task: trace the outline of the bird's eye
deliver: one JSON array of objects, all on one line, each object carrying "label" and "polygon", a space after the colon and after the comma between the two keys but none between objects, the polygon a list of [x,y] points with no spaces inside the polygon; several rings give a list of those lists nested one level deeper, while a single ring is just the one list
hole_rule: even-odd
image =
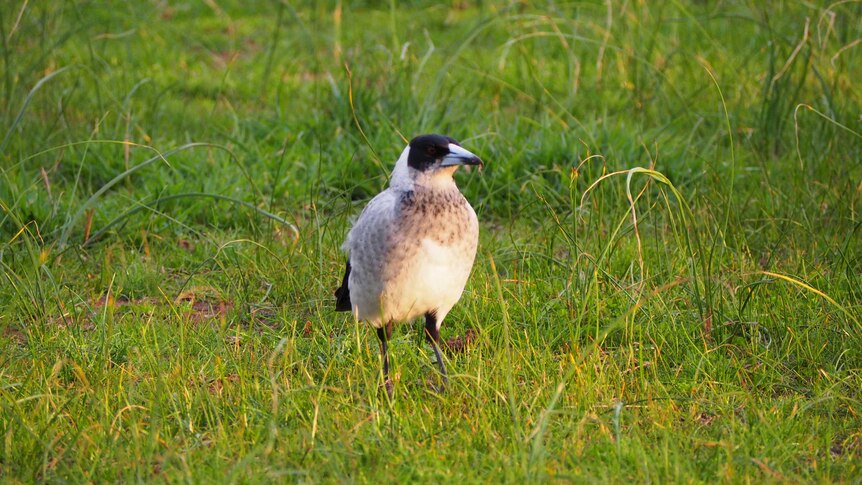
[{"label": "bird's eye", "polygon": [[435,146],[428,146],[425,151],[426,151],[426,154],[430,156],[436,156],[437,152],[437,150]]}]

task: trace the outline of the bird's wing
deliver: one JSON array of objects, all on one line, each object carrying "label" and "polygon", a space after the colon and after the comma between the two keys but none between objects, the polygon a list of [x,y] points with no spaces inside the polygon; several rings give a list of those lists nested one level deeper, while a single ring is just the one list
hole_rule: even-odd
[{"label": "bird's wing", "polygon": [[375,196],[365,207],[351,229],[343,246],[344,251],[352,252],[360,244],[362,239],[372,234],[378,235],[382,231],[388,231],[392,226],[393,220],[398,216],[398,207],[401,197],[401,192],[391,189],[387,189]]},{"label": "bird's wing", "polygon": [[[358,244],[362,244],[362,240],[375,233],[379,234],[387,229],[394,218],[399,197],[393,190],[386,190],[373,198],[365,207],[349,232],[342,249],[351,254]],[[341,286],[335,290],[336,304],[335,311],[353,311],[348,282],[352,267],[349,255]]]}]

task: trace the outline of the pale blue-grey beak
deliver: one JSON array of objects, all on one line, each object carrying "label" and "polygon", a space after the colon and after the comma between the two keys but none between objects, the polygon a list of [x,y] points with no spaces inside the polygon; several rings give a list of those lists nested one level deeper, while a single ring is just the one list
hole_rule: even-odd
[{"label": "pale blue-grey beak", "polygon": [[449,150],[449,154],[444,157],[440,165],[442,167],[461,165],[477,165],[481,167],[483,166],[483,162],[478,156],[458,145],[451,143],[448,146]]}]

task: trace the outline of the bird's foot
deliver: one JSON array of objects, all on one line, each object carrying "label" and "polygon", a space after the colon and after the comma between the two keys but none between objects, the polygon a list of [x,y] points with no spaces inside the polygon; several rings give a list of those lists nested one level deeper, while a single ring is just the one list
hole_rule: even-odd
[{"label": "bird's foot", "polygon": [[438,386],[436,386],[432,384],[430,386],[431,390],[438,394],[444,394],[446,389],[446,382],[442,383]]},{"label": "bird's foot", "polygon": [[440,376],[439,386],[436,382],[438,380],[436,375],[428,378],[427,383],[431,390],[432,390],[438,394],[444,394],[448,385],[448,378],[445,374]]},{"label": "bird's foot", "polygon": [[384,381],[383,386],[385,388],[387,395],[390,400],[393,398],[394,387],[393,383],[391,379],[387,377]]}]

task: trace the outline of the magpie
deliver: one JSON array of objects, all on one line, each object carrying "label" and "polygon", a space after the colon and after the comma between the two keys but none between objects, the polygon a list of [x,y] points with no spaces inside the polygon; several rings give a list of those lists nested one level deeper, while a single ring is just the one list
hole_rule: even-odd
[{"label": "magpie", "polygon": [[389,375],[387,341],[391,336],[393,323],[410,321],[423,315],[425,320],[425,337],[434,350],[442,380],[441,393],[449,382],[440,350],[440,327],[445,317],[461,297],[474,262],[478,241],[479,226],[475,211],[456,186],[453,175],[459,166],[483,166],[482,160],[448,136],[427,134],[413,138],[397,160],[388,187],[369,202],[351,228],[342,247],[349,254],[342,283],[336,291],[336,311],[351,311],[354,317],[375,327],[381,348],[384,382],[387,392],[391,396],[393,387]]}]

